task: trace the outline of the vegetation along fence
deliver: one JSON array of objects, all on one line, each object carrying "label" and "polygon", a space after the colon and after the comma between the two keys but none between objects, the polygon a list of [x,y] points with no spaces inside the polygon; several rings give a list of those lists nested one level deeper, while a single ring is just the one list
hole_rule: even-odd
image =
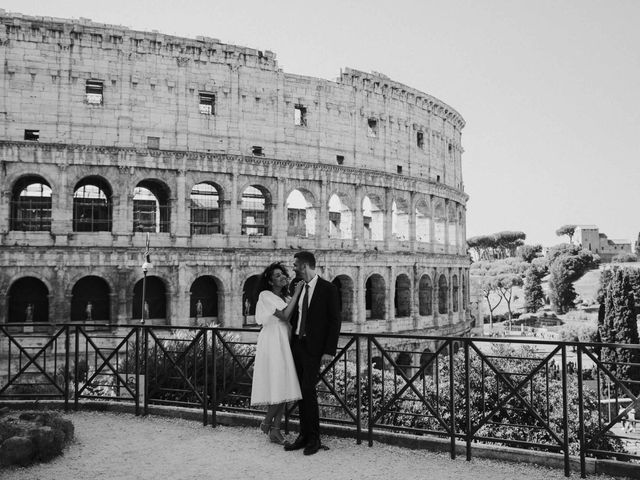
[{"label": "vegetation along fence", "polygon": [[[456,444],[466,444],[466,457],[470,460],[473,444],[498,444],[523,449],[558,453],[564,456],[565,474],[570,475],[570,455],[579,457],[583,477],[586,456],[638,463],[640,436],[630,431],[633,409],[640,409],[640,345],[538,341],[530,339],[467,338],[381,334],[342,334],[337,356],[322,368],[318,386],[322,421],[353,427],[358,444],[365,438],[371,446],[374,432],[381,431],[419,435],[434,435],[448,440],[452,458],[456,453]],[[201,409],[203,423],[216,425],[218,412],[257,412],[249,403],[257,330],[213,327],[103,326],[92,324],[36,325],[29,327],[0,323],[0,399],[63,399],[67,408],[77,408],[80,400],[109,400],[134,403],[137,414],[146,414],[150,405],[170,405]]]}]

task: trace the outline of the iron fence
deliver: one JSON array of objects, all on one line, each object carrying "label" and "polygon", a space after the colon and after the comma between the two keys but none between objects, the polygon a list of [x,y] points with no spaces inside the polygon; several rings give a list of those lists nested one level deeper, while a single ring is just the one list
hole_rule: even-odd
[{"label": "iron fence", "polygon": [[[559,342],[519,338],[483,338],[349,333],[341,335],[339,350],[331,362],[322,366],[317,385],[322,422],[353,427],[358,444],[365,438],[371,446],[377,431],[442,437],[448,441],[451,458],[455,457],[457,444],[466,446],[466,459],[471,459],[473,444],[494,444],[562,454],[566,476],[570,474],[570,456],[579,456],[582,476],[586,473],[587,456],[640,463],[640,435],[636,434],[632,413],[640,407],[640,345]],[[149,405],[167,405],[201,409],[203,424],[217,425],[217,412],[260,412],[249,404],[257,330],[213,327],[121,326],[90,324],[35,325],[27,332],[24,324],[0,324],[0,399],[64,399],[66,409],[77,408],[81,400],[107,400],[134,403],[136,414],[148,414]],[[297,413],[294,404],[287,412],[286,421]]]}]

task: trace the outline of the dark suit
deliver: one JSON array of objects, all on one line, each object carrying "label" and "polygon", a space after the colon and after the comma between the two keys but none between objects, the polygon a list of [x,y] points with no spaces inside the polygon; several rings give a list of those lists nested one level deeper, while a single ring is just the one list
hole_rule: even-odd
[{"label": "dark suit", "polygon": [[341,326],[339,296],[336,286],[319,276],[308,308],[305,337],[301,338],[295,334],[299,317],[298,306],[295,310],[291,320],[293,333],[291,346],[302,394],[302,398],[298,403],[300,418],[300,435],[308,442],[319,441],[319,412],[316,387],[318,380],[321,359],[323,354],[335,355]]}]

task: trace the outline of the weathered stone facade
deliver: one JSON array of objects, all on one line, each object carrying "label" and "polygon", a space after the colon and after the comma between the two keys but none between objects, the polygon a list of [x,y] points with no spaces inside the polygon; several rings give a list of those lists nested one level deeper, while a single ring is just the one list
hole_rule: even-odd
[{"label": "weathered stone facade", "polygon": [[[440,100],[376,74],[346,69],[335,82],[280,71],[273,53],[225,44],[210,38],[187,39],[82,21],[13,15],[0,11],[0,48],[5,68],[0,78],[1,178],[0,215],[0,319],[13,322],[46,320],[52,322],[87,319],[126,323],[149,311],[150,322],[183,325],[213,317],[226,326],[241,326],[250,320],[252,305],[245,305],[247,282],[273,260],[290,264],[296,249],[316,251],[321,274],[340,285],[346,330],[398,331],[434,328],[445,334],[468,329],[468,263],[465,239],[466,200],[461,169],[463,117]],[[148,306],[139,305],[146,232],[150,232],[151,262],[147,285]]]}]

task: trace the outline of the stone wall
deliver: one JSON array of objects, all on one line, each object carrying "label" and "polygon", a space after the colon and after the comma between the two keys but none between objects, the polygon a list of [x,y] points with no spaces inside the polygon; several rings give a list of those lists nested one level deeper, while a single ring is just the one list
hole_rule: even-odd
[{"label": "stone wall", "polygon": [[[3,139],[0,143],[0,236],[0,319],[10,317],[12,286],[25,277],[37,279],[48,292],[48,321],[67,322],[79,294],[74,288],[89,275],[103,280],[108,294],[109,323],[123,323],[134,320],[146,234],[135,229],[134,189],[150,182],[161,187],[168,219],[166,229],[150,233],[153,270],[149,273],[163,284],[167,310],[157,322],[184,325],[194,323],[191,295],[194,282],[203,277],[214,279],[218,321],[230,327],[245,324],[243,293],[247,280],[276,259],[291,264],[294,251],[307,248],[316,252],[324,277],[344,280],[345,329],[407,330],[463,324],[468,317],[468,263],[465,238],[466,201],[461,174],[461,130],[465,123],[457,112],[439,100],[379,75],[345,69],[336,82],[284,73],[278,67],[273,53],[222,44],[211,38],[186,39],[81,21],[16,16],[0,12],[0,47],[6,67],[0,78]],[[14,207],[25,179],[50,187],[50,224],[35,231],[16,226]],[[78,231],[74,196],[80,186],[93,183],[107,186],[110,226],[104,231]],[[192,223],[193,187],[204,183],[216,187],[221,233],[195,235]],[[243,234],[243,193],[252,185],[263,193],[268,228],[263,235]],[[307,223],[314,219],[313,229],[291,235],[288,201],[297,190],[305,198]],[[367,280],[374,275],[382,277],[374,301],[383,318],[368,321]],[[340,199],[346,224],[332,234],[329,201],[336,196]],[[376,205],[380,236],[371,235],[366,225],[365,199]],[[437,314],[440,277],[446,278],[448,312]],[[213,98],[211,115],[201,104]],[[102,85],[101,98],[91,91],[94,85]],[[431,313],[426,313],[425,298],[431,298]],[[454,293],[453,276],[457,276],[459,288]]]}]

